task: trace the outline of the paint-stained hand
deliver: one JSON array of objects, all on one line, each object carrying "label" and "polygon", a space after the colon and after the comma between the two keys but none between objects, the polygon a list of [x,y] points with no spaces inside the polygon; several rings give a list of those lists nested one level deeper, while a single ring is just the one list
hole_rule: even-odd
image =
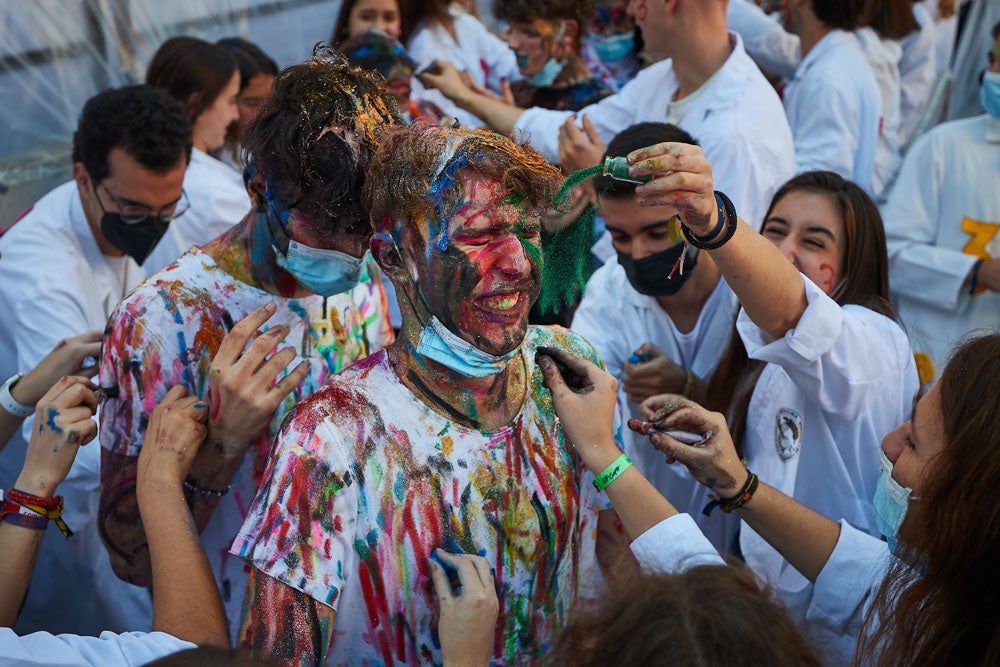
[{"label": "paint-stained hand", "polygon": [[[722,498],[732,497],[741,489],[748,475],[744,465],[738,455],[724,415],[710,411],[676,393],[651,397],[641,406],[643,415],[655,424],[657,431],[650,435],[650,440],[654,447],[665,455],[668,463],[679,462],[686,466],[695,479],[712,490]],[[663,432],[673,430],[707,434],[706,440],[695,447],[675,439]]]},{"label": "paint-stained hand", "polygon": [[151,414],[142,448],[138,459],[137,478],[137,488],[141,500],[143,490],[165,487],[180,488],[207,433],[206,422],[208,415],[208,405],[196,396],[188,396],[185,388],[179,385],[172,387]]},{"label": "paint-stained hand", "polygon": [[251,443],[264,432],[284,398],[298,386],[308,373],[308,362],[301,362],[279,381],[274,382],[295,358],[297,352],[290,346],[270,354],[290,331],[285,324],[278,324],[259,334],[248,347],[248,342],[258,330],[275,312],[275,304],[268,303],[243,318],[224,338],[210,368],[209,377],[208,402],[210,406],[209,433],[211,441],[229,458],[242,457]]},{"label": "paint-stained hand", "polygon": [[588,467],[598,467],[598,461],[604,461],[611,450],[617,450],[614,438],[614,417],[616,408],[617,384],[615,378],[590,361],[553,348],[539,347],[537,360],[544,377],[544,382],[552,397],[554,408],[566,435]]},{"label": "paint-stained hand", "polygon": [[623,365],[622,378],[622,386],[630,402],[641,403],[652,396],[665,393],[682,393],[687,385],[688,377],[686,370],[670,359],[667,355],[650,343],[645,343],[629,358],[636,361],[628,361]]},{"label": "paint-stained hand", "polygon": [[602,161],[606,148],[604,143],[590,119],[584,114],[582,118],[582,129],[576,125],[575,117],[568,118],[560,128],[558,142],[558,159],[564,174],[568,176],[576,171],[596,165]]},{"label": "paint-stained hand", "polygon": [[[59,341],[49,354],[45,357],[29,372],[25,374],[11,390],[14,399],[24,405],[37,404],[44,394],[48,391],[64,376],[78,376],[86,378],[94,376],[98,370],[97,358],[100,352],[102,333],[98,331],[91,331],[80,335]],[[85,365],[88,360],[93,362]]]},{"label": "paint-stained hand", "polygon": [[86,378],[75,376],[66,376],[61,379],[37,402],[32,433],[28,446],[22,471],[14,486],[21,491],[42,497],[50,497],[69,472],[79,447],[90,442],[97,435],[97,424],[93,418],[99,402],[95,392],[96,387]]},{"label": "paint-stained hand", "polygon": [[[451,553],[438,549],[430,560],[431,575],[440,610],[438,630],[445,667],[480,667],[490,664],[499,607],[494,578],[488,561],[481,556]],[[457,590],[453,586],[441,562],[457,574]]]},{"label": "paint-stained hand", "polygon": [[629,173],[634,176],[653,175],[653,180],[638,186],[636,190],[638,204],[647,206],[668,205],[676,208],[687,227],[698,236],[707,235],[717,224],[719,212],[715,199],[711,165],[699,146],[670,142],[665,142],[631,152],[627,157],[630,166]]},{"label": "paint-stained hand", "polygon": [[418,80],[428,89],[437,89],[445,96],[460,106],[473,95],[480,94],[467,84],[462,72],[448,61],[436,60],[432,65],[417,74]]}]

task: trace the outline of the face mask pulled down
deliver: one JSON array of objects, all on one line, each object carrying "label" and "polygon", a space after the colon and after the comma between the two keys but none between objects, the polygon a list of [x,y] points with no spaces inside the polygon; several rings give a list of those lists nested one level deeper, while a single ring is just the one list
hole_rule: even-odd
[{"label": "face mask pulled down", "polygon": [[898,536],[899,530],[905,518],[911,497],[912,490],[899,484],[891,475],[893,465],[883,452],[880,462],[880,474],[873,501],[876,515],[876,524],[879,531],[886,539],[891,553],[896,553],[898,545]]}]

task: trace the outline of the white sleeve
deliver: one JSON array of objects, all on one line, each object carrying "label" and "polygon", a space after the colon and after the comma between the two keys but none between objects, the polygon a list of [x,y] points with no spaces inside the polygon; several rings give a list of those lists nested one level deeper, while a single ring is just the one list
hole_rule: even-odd
[{"label": "white sleeve", "polygon": [[583,298],[573,317],[570,329],[584,338],[592,345],[603,362],[607,371],[616,378],[620,378],[624,363],[632,352],[625,337],[619,312],[612,312],[620,301],[621,295],[617,294],[610,279],[617,266],[617,259],[613,260],[596,271],[587,284]]},{"label": "white sleeve", "polygon": [[738,316],[737,329],[744,342],[749,357],[780,365],[797,387],[814,401],[821,410],[845,420],[855,419],[870,408],[869,400],[874,389],[884,393],[891,386],[903,392],[906,369],[912,361],[908,344],[901,329],[888,318],[860,306],[841,307],[807,278],[803,276],[808,304],[796,326],[779,339],[773,339],[751,321],[743,309]]},{"label": "white sleeve", "polygon": [[955,311],[967,277],[977,258],[955,249],[936,245],[943,216],[955,216],[955,212],[941,210],[941,193],[944,187],[953,187],[948,183],[947,166],[935,148],[940,142],[933,131],[917,141],[905,158],[895,186],[882,210],[890,263],[890,280],[892,292],[945,311]]},{"label": "white sleeve", "polygon": [[731,0],[727,10],[727,22],[729,29],[740,34],[747,52],[755,62],[765,69],[786,79],[792,78],[801,59],[800,37],[786,31],[775,18],[769,16],[757,5],[747,0]]},{"label": "white sleeve", "polygon": [[635,122],[641,102],[639,98],[642,90],[662,83],[659,73],[664,65],[669,68],[669,62],[654,64],[641,72],[618,92],[576,112],[551,110],[533,107],[524,111],[515,123],[515,129],[540,153],[549,161],[558,163],[558,139],[560,126],[570,117],[586,115],[606,144],[619,132]]},{"label": "white sleeve", "polygon": [[[858,100],[829,85],[828,81],[812,77],[796,83],[795,95],[800,99],[807,100],[807,108],[797,115],[792,125],[797,173],[816,170],[830,170],[847,179],[854,179],[854,165],[860,142],[860,129],[858,125],[862,118]],[[871,187],[871,183],[860,183],[867,192]]]},{"label": "white sleeve", "polygon": [[682,513],[667,518],[646,531],[631,543],[631,550],[645,572],[681,572],[701,565],[723,565],[727,564],[704,535],[690,515]]},{"label": "white sleeve", "polygon": [[191,643],[161,632],[144,633],[136,632],[117,634],[105,631],[98,637],[70,635],[53,635],[49,633],[39,632],[20,637],[8,628],[0,628],[0,663],[8,667],[48,667],[58,665],[91,665],[99,667],[128,667],[142,665],[170,654],[197,647]]},{"label": "white sleeve", "polygon": [[808,620],[817,621],[841,635],[856,635],[864,618],[874,592],[884,578],[892,558],[885,542],[853,527],[845,521],[840,520],[841,530],[834,550],[815,581],[812,599],[806,614]]}]

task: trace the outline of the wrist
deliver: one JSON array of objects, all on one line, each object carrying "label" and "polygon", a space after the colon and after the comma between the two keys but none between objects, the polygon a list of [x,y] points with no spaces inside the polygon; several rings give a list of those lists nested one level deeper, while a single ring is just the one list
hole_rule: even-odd
[{"label": "wrist", "polygon": [[612,436],[596,444],[584,447],[578,448],[578,450],[584,463],[595,475],[600,473],[618,458],[622,453],[615,442]]},{"label": "wrist", "polygon": [[0,382],[0,408],[15,417],[20,418],[25,418],[31,415],[34,411],[34,401],[25,404],[23,386],[19,392],[18,385],[23,384],[23,377],[19,372]]},{"label": "wrist", "polygon": [[712,490],[721,498],[731,498],[737,495],[746,484],[750,474],[747,468],[741,466],[739,470],[730,475],[730,478],[734,480],[732,485],[725,487],[716,487]]},{"label": "wrist", "polygon": [[26,493],[43,498],[49,498],[54,496],[59,482],[52,482],[52,476],[42,473],[36,473],[27,468],[22,470],[20,474],[12,487]]}]

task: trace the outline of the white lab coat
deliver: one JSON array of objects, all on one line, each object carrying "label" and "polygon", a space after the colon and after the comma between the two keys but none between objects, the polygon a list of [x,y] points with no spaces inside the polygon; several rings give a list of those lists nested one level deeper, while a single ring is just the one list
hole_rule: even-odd
[{"label": "white lab coat", "polygon": [[973,329],[1000,327],[1000,293],[987,291],[971,296],[965,282],[978,257],[1000,257],[1000,120],[982,116],[941,124],[920,138],[909,151],[892,194],[882,210],[890,259],[890,285],[897,310],[916,352],[926,354],[935,367],[935,378],[943,367],[954,344]]},{"label": "white lab coat", "polygon": [[921,0],[915,3],[924,9],[934,22],[933,46],[935,54],[935,77],[940,76],[945,69],[950,69],[955,48],[957,32],[958,7],[956,2],[956,12],[946,19],[940,16],[938,0]]},{"label": "white lab coat", "polygon": [[[29,371],[62,339],[91,330],[103,330],[111,311],[129,290],[144,278],[144,271],[128,256],[117,258],[102,255],[86,221],[75,182],[70,181],[53,190],[37,202],[30,212],[0,238],[0,376],[5,378],[17,371]],[[109,559],[97,531],[100,449],[92,444],[81,448],[66,480],[57,489],[64,498],[63,518],[76,535],[67,541],[53,525],[47,529],[31,585],[17,627],[20,632],[49,631],[92,635],[102,631],[148,630],[151,625],[151,607],[148,591],[120,581],[110,568]],[[30,417],[0,455],[0,487],[12,484],[21,468],[33,421]]]},{"label": "white lab coat", "polygon": [[798,36],[785,30],[780,21],[780,16],[766,14],[759,6],[750,0],[730,0],[727,9],[727,24],[729,29],[739,34],[744,41],[747,53],[766,70],[788,80],[794,77],[796,69],[802,58],[800,41]]},{"label": "white lab coat", "polygon": [[[712,165],[715,187],[731,197],[741,217],[755,225],[760,223],[775,191],[794,174],[794,149],[790,130],[784,119],[778,96],[745,51],[738,36],[730,34],[735,46],[729,58],[704,86],[696,102],[678,124],[697,140]],[[557,161],[559,128],[567,118],[586,114],[606,144],[621,130],[640,122],[664,122],[679,84],[669,59],[648,66],[618,92],[575,113],[535,108],[525,110],[516,123],[516,129],[549,160]]]},{"label": "white lab coat", "polygon": [[[417,72],[431,64],[435,59],[450,62],[460,70],[466,71],[478,84],[496,92],[500,92],[500,81],[505,78],[512,82],[522,78],[518,68],[515,54],[505,42],[489,31],[483,23],[453,4],[450,12],[454,20],[455,38],[440,24],[424,22],[415,31],[407,45],[407,51],[417,64]],[[482,127],[484,123],[478,117],[458,107],[438,90],[426,90],[417,77],[413,77],[411,96],[414,100],[425,100],[433,103],[447,115],[457,118],[463,127],[472,128]]]},{"label": "white lab coat", "polygon": [[191,247],[204,245],[229,229],[241,220],[250,211],[251,203],[243,182],[242,174],[231,166],[197,149],[193,149],[184,180],[183,187],[191,206],[182,216],[171,222],[166,233],[143,264],[147,276],[157,272],[176,260]]},{"label": "white lab coat", "polygon": [[795,145],[797,171],[829,170],[853,181],[869,192],[873,191],[875,163],[882,113],[882,106],[878,86],[858,41],[854,34],[835,29],[823,37],[803,59],[785,90],[784,104]]},{"label": "white lab coat", "polygon": [[987,55],[995,41],[991,34],[992,27],[1000,20],[1000,3],[996,0],[968,0],[969,8],[958,43],[955,47],[952,68],[954,77],[948,107],[947,119],[951,120],[979,115],[984,111],[980,98],[980,82],[979,75],[988,64]]},{"label": "white lab coat", "polygon": [[[620,380],[624,364],[633,352],[644,343],[651,343],[676,363],[691,370],[697,377],[708,380],[727,347],[738,307],[736,296],[722,278],[703,307],[694,329],[686,334],[680,333],[669,316],[653,297],[640,294],[630,284],[616,257],[598,269],[587,284],[584,297],[574,316],[571,329],[585,338],[593,345],[609,373]],[[624,450],[652,484],[680,510],[691,513],[717,548],[731,552],[737,524],[735,517],[718,512],[706,518],[700,511],[709,501],[707,490],[692,478],[684,466],[666,464],[663,456],[650,443],[648,437],[639,435],[626,428],[622,430]],[[617,399],[623,419],[633,418],[643,419],[636,404],[629,402],[620,385]]]},{"label": "white lab coat", "polygon": [[664,572],[662,573],[679,572],[698,566],[725,565],[725,562],[713,546],[705,537],[691,516],[684,512],[667,518],[653,526],[630,543],[630,547],[643,570],[649,573]]},{"label": "white lab coat", "polygon": [[7,667],[49,667],[58,666],[137,667],[171,654],[197,646],[162,632],[131,632],[120,634],[102,632],[99,637],[66,634],[54,635],[47,632],[38,632],[20,637],[9,628],[0,628],[0,662]]},{"label": "white lab coat", "polygon": [[900,65],[903,53],[901,45],[894,40],[882,39],[872,28],[861,28],[854,33],[860,44],[873,74],[880,94],[882,115],[879,130],[872,184],[872,192],[876,199],[880,199],[886,188],[893,180],[901,162],[901,145],[899,139],[901,119],[901,84]]},{"label": "white lab coat", "polygon": [[902,49],[902,55],[899,66],[901,88],[899,144],[901,148],[905,148],[909,143],[933,91],[938,75],[938,57],[935,39],[936,29],[934,20],[922,3],[913,3],[913,12],[920,26],[919,30],[908,35],[898,42]]},{"label": "white lab coat", "polygon": [[[771,339],[741,311],[736,326],[751,358],[768,362],[755,387],[749,405],[744,446],[748,467],[763,481],[833,520],[844,519],[870,534],[878,535],[872,501],[878,478],[881,438],[909,418],[918,385],[916,368],[905,333],[894,321],[856,304],[841,307],[803,275],[808,305],[796,326],[779,339]],[[797,620],[804,622],[813,586],[744,522],[740,528],[740,547],[747,564],[776,590]],[[853,649],[848,641],[839,647],[842,655]]]}]

